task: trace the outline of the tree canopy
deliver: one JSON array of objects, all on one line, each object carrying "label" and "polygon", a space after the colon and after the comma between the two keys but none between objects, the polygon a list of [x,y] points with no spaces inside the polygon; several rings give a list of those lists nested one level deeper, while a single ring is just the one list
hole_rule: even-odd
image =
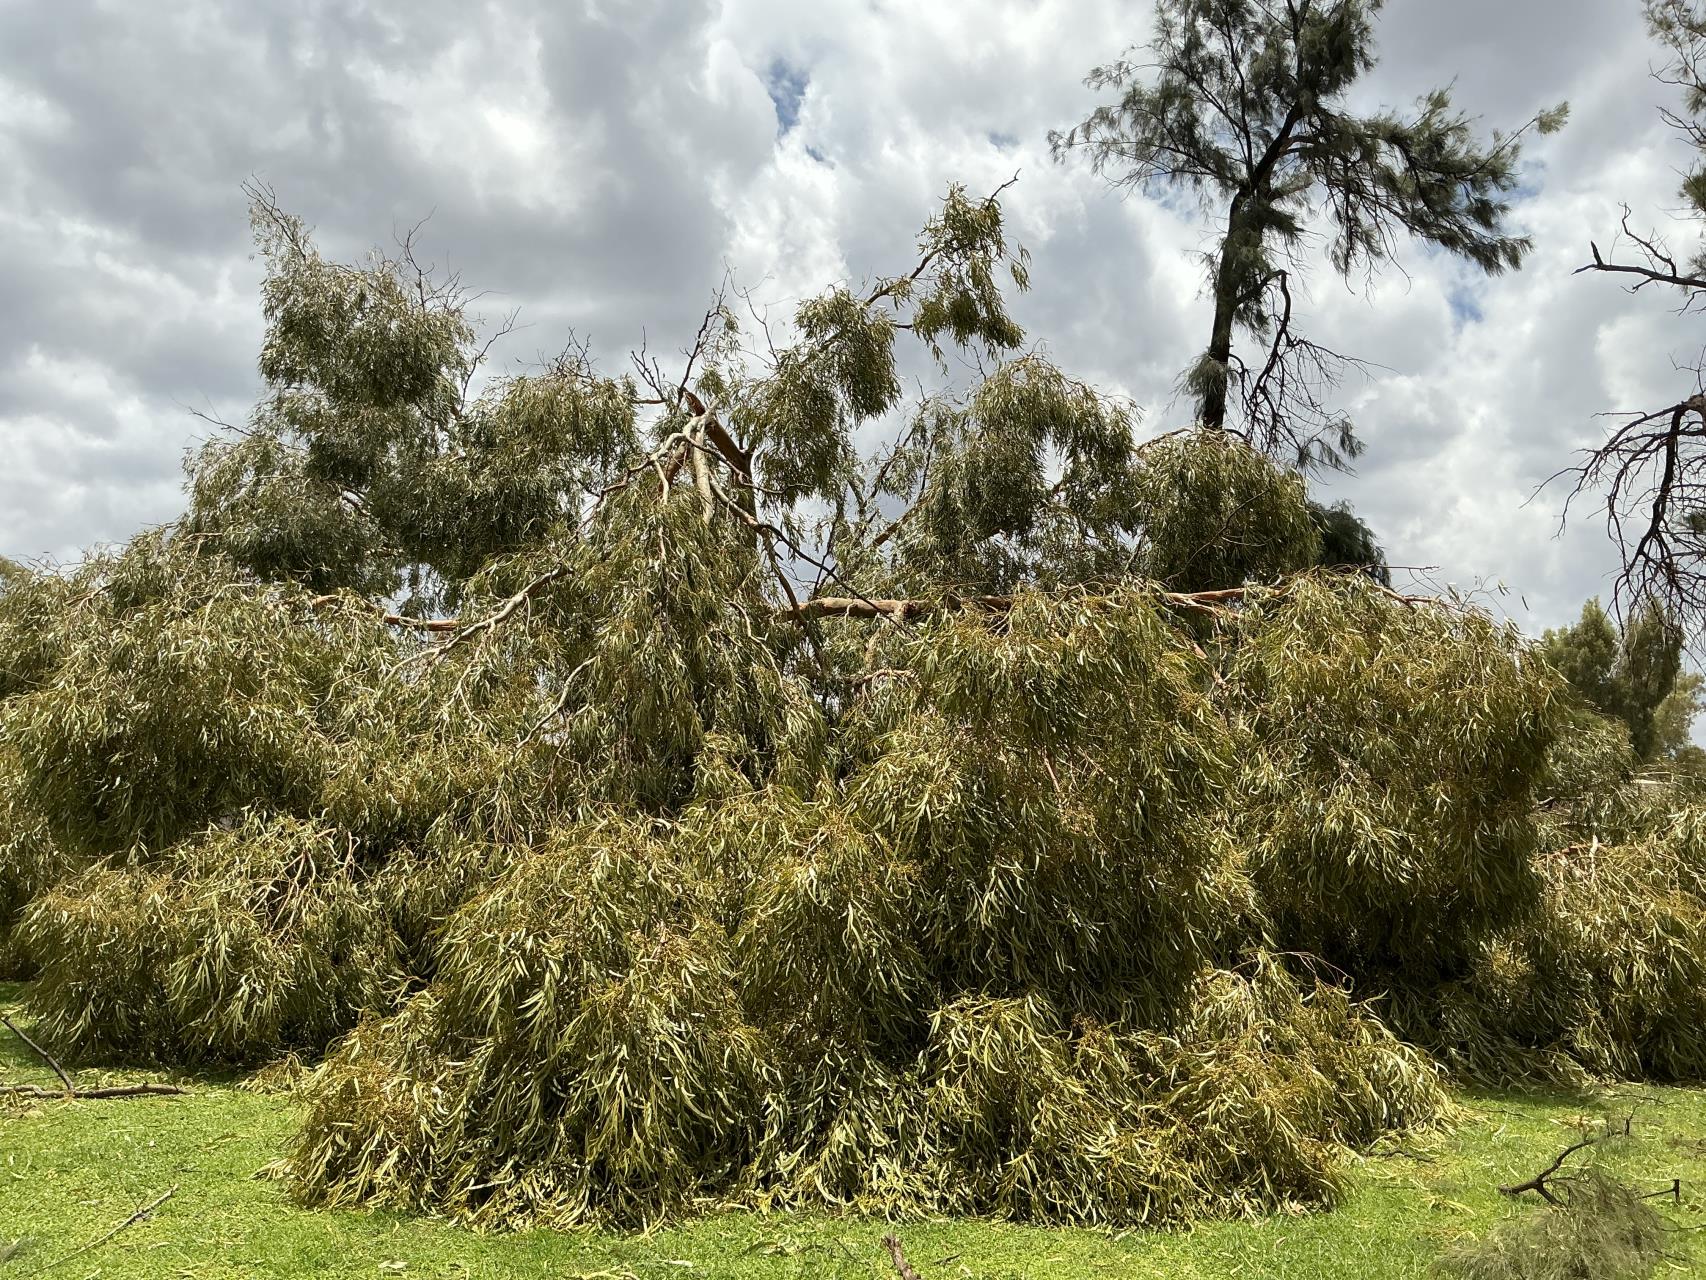
[{"label": "tree canopy", "polygon": [[[1650,603],[1617,628],[1596,599],[1584,604],[1579,620],[1573,626],[1546,631],[1539,647],[1544,656],[1564,677],[1587,706],[1626,725],[1637,759],[1652,760],[1664,746],[1676,750],[1687,742],[1688,720],[1680,703],[1668,703],[1682,678],[1682,631],[1658,603]],[[1698,681],[1691,680],[1683,686],[1685,697]]]},{"label": "tree canopy", "polygon": [[[1305,246],[1317,218],[1330,227],[1329,262],[1341,276],[1380,268],[1411,237],[1445,250],[1492,274],[1519,267],[1531,243],[1508,227],[1521,135],[1531,127],[1547,132],[1563,124],[1565,107],[1543,112],[1522,129],[1480,141],[1473,120],[1453,108],[1448,89],[1433,90],[1410,111],[1357,114],[1345,105],[1349,89],[1375,65],[1375,22],[1382,0],[1158,0],[1150,47],[1091,70],[1086,84],[1114,96],[1079,123],[1050,137],[1057,159],[1081,151],[1113,184],[1149,191],[1181,188],[1200,197],[1226,224],[1219,246],[1206,256],[1213,316],[1204,353],[1184,378],[1204,426],[1236,430],[1260,450],[1289,454],[1301,463],[1340,463],[1357,452],[1351,422],[1326,398],[1347,357],[1303,336],[1293,318]],[[1240,331],[1258,342],[1254,355],[1241,355],[1234,339]]]}]

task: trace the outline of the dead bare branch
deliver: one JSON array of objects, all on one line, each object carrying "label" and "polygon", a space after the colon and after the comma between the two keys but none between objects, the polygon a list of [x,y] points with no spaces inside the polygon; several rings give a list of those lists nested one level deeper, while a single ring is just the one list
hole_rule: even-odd
[{"label": "dead bare branch", "polygon": [[0,1022],[36,1054],[58,1077],[62,1081],[66,1095],[72,1095],[77,1091],[71,1077],[61,1065],[49,1052],[23,1031],[6,1015],[0,1015]]},{"label": "dead bare branch", "polygon": [[1590,1136],[1582,1139],[1565,1148],[1545,1169],[1533,1177],[1518,1183],[1497,1187],[1500,1193],[1507,1196],[1516,1197],[1530,1191],[1535,1192],[1551,1204],[1558,1205],[1563,1202],[1552,1192],[1549,1184],[1554,1179],[1570,1156],[1594,1144],[1596,1139]]},{"label": "dead bare branch", "polygon": [[888,1251],[894,1266],[902,1280],[922,1280],[919,1274],[909,1263],[898,1238],[892,1233],[884,1236],[882,1243]]},{"label": "dead bare branch", "polygon": [[190,1096],[190,1090],[174,1085],[150,1082],[132,1085],[100,1087],[70,1091],[54,1090],[32,1085],[0,1085],[0,1094],[29,1099],[76,1101],[118,1099],[151,1096]]}]

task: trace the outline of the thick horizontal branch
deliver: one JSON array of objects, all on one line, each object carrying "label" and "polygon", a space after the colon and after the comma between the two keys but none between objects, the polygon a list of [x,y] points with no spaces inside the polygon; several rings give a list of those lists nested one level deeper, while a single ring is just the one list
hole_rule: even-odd
[{"label": "thick horizontal branch", "polygon": [[24,1032],[8,1016],[0,1015],[0,1022],[34,1052],[60,1079],[63,1088],[55,1090],[33,1085],[14,1085],[0,1086],[0,1095],[36,1099],[77,1100],[82,1099],[93,1100],[160,1095],[183,1095],[189,1091],[177,1086],[151,1083],[79,1089],[71,1076],[52,1054]]},{"label": "thick horizontal branch", "polygon": [[[458,631],[470,624],[455,618],[416,618],[381,610],[378,617],[387,625],[426,632],[444,633]],[[378,610],[378,606],[347,594],[336,593],[311,597],[306,603],[315,610],[325,609],[344,602],[353,603]]]},{"label": "thick horizontal branch", "polygon": [[1635,264],[1616,263],[1600,259],[1595,247],[1596,261],[1577,268],[1574,274],[1589,272],[1632,275],[1638,277],[1638,283],[1633,287],[1640,288],[1643,284],[1658,283],[1689,289],[1706,289],[1706,279],[1692,276],[1685,276],[1673,271],[1660,270]]},{"label": "thick horizontal branch", "polygon": [[1706,278],[1681,274],[1674,259],[1655,238],[1639,235],[1630,228],[1627,206],[1622,221],[1623,234],[1648,257],[1650,265],[1619,263],[1605,258],[1596,242],[1589,241],[1593,261],[1578,268],[1574,274],[1593,272],[1634,275],[1640,279],[1632,288],[1639,289],[1650,283],[1665,284],[1689,290],[1706,289]]},{"label": "thick horizontal branch", "polygon": [[887,618],[896,621],[918,620],[941,612],[972,611],[999,613],[1010,611],[1016,598],[1009,595],[984,595],[967,597],[950,596],[935,600],[927,599],[817,597],[807,601],[791,612],[801,620],[819,618],[872,619]]},{"label": "thick horizontal branch", "polygon": [[[816,597],[801,604],[797,610],[783,610],[803,620],[817,618],[875,619],[886,618],[897,621],[915,621],[946,612],[1006,613],[1023,597],[1010,595],[946,596],[939,599]],[[1271,597],[1285,594],[1286,587],[1251,586],[1193,593],[1158,591],[1154,597],[1164,606],[1181,610],[1219,614],[1251,597]],[[1392,600],[1409,605],[1435,605],[1445,603],[1433,596],[1404,595],[1381,588]],[[1080,596],[1088,604],[1107,603],[1113,596]]]},{"label": "thick horizontal branch", "polygon": [[[962,596],[950,594],[937,598],[883,598],[819,596],[803,601],[791,601],[777,608],[778,615],[800,621],[827,619],[917,621],[944,613],[962,612],[1000,614],[1008,612],[1024,597],[1012,595],[984,595]],[[548,571],[516,593],[496,613],[480,619],[418,619],[383,613],[383,620],[393,625],[431,631],[456,633],[457,642],[474,630],[490,630],[518,609],[538,587],[560,575],[560,570]],[[1251,597],[1270,598],[1285,595],[1286,586],[1241,587],[1191,593],[1158,590],[1153,597],[1166,608],[1220,615]],[[1376,589],[1396,602],[1412,606],[1449,604],[1436,596],[1402,594],[1376,585]],[[1076,597],[1089,604],[1106,604],[1115,597],[1108,595]],[[318,608],[348,597],[324,596],[309,601]]]}]

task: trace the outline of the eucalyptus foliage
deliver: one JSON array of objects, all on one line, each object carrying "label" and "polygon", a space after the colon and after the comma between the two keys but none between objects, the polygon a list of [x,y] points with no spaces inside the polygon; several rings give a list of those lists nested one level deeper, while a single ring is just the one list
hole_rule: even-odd
[{"label": "eucalyptus foliage", "polygon": [[1152,520],[1139,562],[1146,575],[1177,589],[1212,590],[1238,586],[1246,581],[1269,581],[1318,562],[1322,549],[1320,535],[1305,496],[1301,476],[1280,471],[1233,438],[1191,434],[1163,438],[1144,449],[1134,477],[1144,510],[1160,517]]},{"label": "eucalyptus foliage", "polygon": [[66,858],[39,818],[19,793],[17,763],[0,754],[0,979],[27,976],[31,968],[14,934],[24,908],[41,893],[50,888],[69,871],[74,863]]},{"label": "eucalyptus foliage", "polygon": [[1420,987],[1464,973],[1477,937],[1522,916],[1536,893],[1534,804],[1555,726],[1556,681],[1524,649],[1513,630],[1480,613],[1398,607],[1378,588],[1365,582],[1334,587],[1307,578],[1250,614],[1231,669],[1257,749],[1247,752],[1234,817],[1247,843],[1249,866],[1280,937],[1357,975]]},{"label": "eucalyptus foliage", "polygon": [[[1545,656],[1570,683],[1572,690],[1586,705],[1601,714],[1621,719],[1628,726],[1634,751],[1641,760],[1653,759],[1661,747],[1657,715],[1681,677],[1683,632],[1656,601],[1631,612],[1621,628],[1616,627],[1595,598],[1584,604],[1579,620],[1573,626],[1546,631],[1540,645]],[[1672,740],[1688,736],[1686,720],[1678,731],[1674,723],[1670,728]],[[1679,710],[1671,708],[1673,720]]]},{"label": "eucalyptus foliage", "polygon": [[[952,191],[904,270],[803,301],[758,344],[719,301],[674,369],[642,353],[616,378],[577,348],[540,371],[494,373],[456,287],[417,268],[411,249],[342,267],[263,195],[267,393],[250,419],[193,456],[185,519],[74,566],[8,575],[0,609],[0,948],[40,973],[30,995],[56,1045],[73,1054],[241,1064],[324,1050],[289,1166],[294,1191],[315,1204],[384,1204],[498,1227],[533,1222],[641,1225],[728,1201],[1130,1225],[1335,1200],[1348,1150],[1441,1116],[1440,1072],[1418,1044],[1466,1064],[1460,1041],[1594,1070],[1693,1071],[1687,981],[1701,947],[1650,871],[1596,882],[1647,933],[1633,979],[1616,938],[1581,929],[1580,897],[1536,858],[1568,720],[1557,674],[1490,617],[1454,602],[1400,597],[1366,573],[1323,571],[1320,520],[1299,477],[1221,431],[1138,439],[1135,413],[1027,351],[999,286],[1028,270],[1005,240],[999,203]],[[1576,1002],[1525,1025],[1503,955],[1571,976]],[[902,405],[901,342],[940,358],[941,381]],[[970,385],[951,376],[956,350],[983,363]],[[1681,841],[1654,825],[1622,843]]]},{"label": "eucalyptus foliage", "polygon": [[[396,976],[395,935],[384,912],[356,879],[350,839],[334,830],[290,819],[250,820],[229,829],[217,829],[140,870],[99,864],[53,888],[33,902],[23,925],[25,947],[48,960],[31,994],[48,1036],[88,1054],[179,1063],[244,1060],[285,1048],[320,1046],[353,1022],[358,1011],[379,1005]],[[115,921],[126,945],[114,946]]]}]

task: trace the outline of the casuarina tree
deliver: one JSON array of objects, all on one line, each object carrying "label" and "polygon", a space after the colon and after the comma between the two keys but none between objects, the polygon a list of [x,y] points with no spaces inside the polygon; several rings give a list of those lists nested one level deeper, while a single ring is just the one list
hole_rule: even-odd
[{"label": "casuarina tree", "polygon": [[[1358,450],[1350,421],[1326,399],[1347,358],[1301,334],[1293,310],[1310,233],[1326,225],[1331,267],[1342,276],[1377,270],[1409,236],[1457,255],[1492,275],[1520,266],[1530,242],[1510,229],[1508,197],[1518,182],[1519,142],[1531,127],[1545,133],[1563,124],[1564,106],[1540,113],[1520,130],[1481,139],[1472,119],[1454,107],[1447,89],[1426,93],[1411,111],[1355,112],[1346,101],[1352,86],[1375,66],[1374,22],[1382,0],[1158,0],[1150,46],[1092,70],[1085,83],[1112,96],[1074,127],[1050,135],[1057,159],[1081,152],[1115,185],[1154,193],[1181,188],[1198,195],[1225,225],[1219,244],[1206,256],[1213,309],[1206,349],[1184,378],[1206,427],[1237,430],[1264,451],[1293,454],[1301,464],[1339,464]],[[1257,344],[1248,354],[1239,351],[1240,332]]]}]

